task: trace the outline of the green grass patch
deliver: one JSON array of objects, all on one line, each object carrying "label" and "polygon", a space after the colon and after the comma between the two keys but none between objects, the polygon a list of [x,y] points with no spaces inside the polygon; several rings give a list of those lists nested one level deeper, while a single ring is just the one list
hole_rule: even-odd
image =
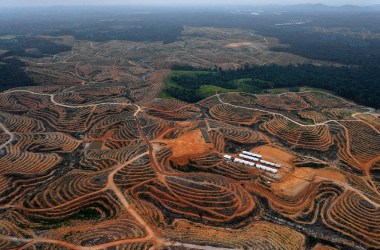
[{"label": "green grass patch", "polygon": [[228,80],[229,79],[224,79],[220,72],[214,71],[202,71],[180,70],[173,70],[169,76],[168,75],[164,81],[165,85],[165,89],[159,94],[159,98],[173,99],[177,99],[192,103],[214,95],[218,93],[237,92],[244,92],[257,94],[265,92],[266,89],[273,88],[273,82],[250,78],[243,78]]},{"label": "green grass patch", "polygon": [[235,92],[239,90],[235,89],[228,89],[221,87],[213,85],[202,85],[199,89],[198,93],[202,98],[206,98],[214,95],[218,93],[220,93]]}]

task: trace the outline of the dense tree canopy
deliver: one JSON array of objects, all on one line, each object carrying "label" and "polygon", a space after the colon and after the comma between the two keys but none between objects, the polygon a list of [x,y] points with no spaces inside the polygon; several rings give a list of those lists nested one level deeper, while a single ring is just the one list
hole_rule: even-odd
[{"label": "dense tree canopy", "polygon": [[0,91],[2,91],[6,90],[10,88],[25,86],[29,86],[34,85],[33,81],[24,71],[24,63],[16,59],[2,59],[0,56]]},{"label": "dense tree canopy", "polygon": [[[380,68],[376,66],[363,66],[359,67],[353,66],[348,67],[318,66],[309,64],[307,65],[298,65],[280,66],[276,65],[258,66],[246,66],[240,69],[223,71],[219,69],[210,69],[207,73],[197,74],[176,74],[169,79],[176,84],[165,90],[169,95],[175,98],[190,102],[196,102],[203,98],[199,91],[200,87],[204,85],[221,87],[233,91],[237,90],[254,93],[259,93],[272,88],[291,88],[303,86],[307,86],[325,89],[333,92],[338,95],[354,101],[360,104],[376,108],[380,108],[380,90],[379,86],[380,80]],[[244,84],[237,84],[235,83],[244,78]],[[173,69],[183,69],[178,66]],[[185,69],[190,70],[187,66]],[[192,70],[197,71],[197,69]]]}]

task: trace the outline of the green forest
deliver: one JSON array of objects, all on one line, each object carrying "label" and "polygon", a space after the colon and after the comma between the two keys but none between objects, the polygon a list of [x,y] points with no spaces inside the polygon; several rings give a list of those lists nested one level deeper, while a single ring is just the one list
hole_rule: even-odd
[{"label": "green forest", "polygon": [[14,58],[4,59],[0,57],[0,91],[4,91],[11,88],[26,86],[33,86],[34,84],[33,80],[27,75],[24,71],[25,64],[22,62]]},{"label": "green forest", "polygon": [[296,65],[280,66],[276,65],[258,66],[246,66],[236,70],[228,70],[224,71],[216,68],[204,70],[188,67],[183,67],[175,66],[171,75],[169,75],[165,81],[166,87],[159,97],[173,98],[192,103],[197,102],[207,97],[217,93],[237,91],[251,93],[270,93],[279,88],[284,88],[290,91],[298,91],[300,87],[310,87],[328,90],[340,96],[353,101],[359,104],[375,108],[380,108],[380,90],[379,86],[380,80],[380,68],[373,66],[346,66],[342,67],[326,66],[317,66],[309,64],[305,65]]}]

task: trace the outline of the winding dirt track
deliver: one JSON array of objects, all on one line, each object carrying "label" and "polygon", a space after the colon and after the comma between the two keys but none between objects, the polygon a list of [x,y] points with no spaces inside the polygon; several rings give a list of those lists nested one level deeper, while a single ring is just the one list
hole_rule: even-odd
[{"label": "winding dirt track", "polygon": [[[282,117],[302,127],[312,127],[325,125],[332,122],[347,121],[363,121],[358,119],[348,120],[331,120],[325,121],[321,123],[307,124],[303,124],[296,121],[280,113],[268,111],[266,110],[255,108],[251,108],[237,105],[231,104],[222,100],[220,97],[220,94],[217,94],[218,100],[223,104],[238,108],[246,109],[250,110],[259,111],[265,113],[267,113],[273,115],[277,115]],[[307,91],[305,92],[299,92],[302,93],[310,93],[314,91]],[[280,94],[278,95],[283,95],[281,94]]]},{"label": "winding dirt track", "polygon": [[[256,108],[252,108],[231,104],[222,100],[220,97],[221,94],[216,94],[219,101],[223,104],[238,108],[246,109],[251,110],[258,111],[269,114],[273,115],[277,115],[282,117],[300,126],[305,127],[311,127],[325,125],[332,122],[347,121],[359,121],[364,123],[373,128],[376,132],[380,133],[380,132],[371,125],[366,122],[356,118],[354,116],[361,114],[368,114],[368,112],[358,113],[353,114],[352,117],[356,119],[349,120],[347,119],[336,120],[338,119],[333,119],[319,123],[309,124],[303,124],[296,121],[280,113],[265,110]],[[94,107],[102,105],[113,105],[132,106],[137,107],[139,112],[141,111],[141,107],[137,104],[125,103],[120,103],[106,102],[94,104],[78,105],[69,105],[57,102],[53,99],[56,94],[47,94],[35,92],[27,90],[14,90],[10,91],[7,91],[3,94],[9,94],[13,93],[24,92],[36,95],[49,96],[51,101],[56,105],[69,108],[77,108]],[[306,93],[319,92],[317,91],[305,91],[299,93]],[[282,95],[281,93],[277,95]]]},{"label": "winding dirt track", "polygon": [[[282,117],[302,127],[312,127],[324,125],[334,122],[343,128],[346,134],[346,147],[350,152],[350,143],[351,145],[350,139],[347,128],[339,122],[348,121],[355,121],[355,122],[359,121],[371,127],[375,131],[380,135],[380,133],[375,127],[368,123],[355,117],[360,114],[371,114],[367,112],[359,113],[355,113],[350,116],[356,119],[349,120],[351,119],[343,119],[339,120],[335,119],[330,120],[319,123],[310,124],[306,125],[293,120],[285,115],[278,113],[256,108],[252,108],[236,105],[226,102],[221,99],[220,94],[216,94],[217,97],[220,103],[234,107],[244,109],[258,111],[269,114],[273,115],[277,115]],[[345,184],[341,184],[345,187],[356,192],[366,200],[375,206],[379,208],[380,204],[379,204],[369,199],[358,190]],[[380,194],[372,180],[368,169],[366,167],[365,172],[367,180],[371,185],[374,192]],[[299,93],[310,93],[315,92],[320,93],[322,92],[316,91],[305,91]],[[351,103],[340,97],[335,97],[351,105]],[[361,163],[350,153],[349,153],[352,158],[359,164]],[[374,162],[378,160],[380,156],[378,156],[371,161]],[[331,96],[334,96],[327,93],[322,93]],[[283,93],[277,95],[283,95]]]},{"label": "winding dirt track", "polygon": [[[135,209],[134,206],[129,203],[124,195],[119,188],[115,185],[114,176],[120,169],[145,155],[146,152],[136,156],[123,164],[119,163],[108,176],[106,187],[96,192],[99,193],[108,190],[112,190],[128,213],[132,215],[137,222],[144,228],[147,234],[144,238],[135,238],[109,242],[104,244],[87,247],[80,246],[64,241],[39,237],[35,236],[30,239],[11,237],[0,235],[0,239],[16,242],[27,243],[23,247],[31,246],[36,243],[50,243],[62,246],[71,249],[85,250],[90,249],[102,249],[122,244],[151,242],[153,246],[152,248],[156,249],[162,246],[177,246],[190,247],[196,249],[217,249],[211,246],[203,246],[178,242],[174,242],[159,238],[155,232],[151,227],[139,214]],[[35,95],[49,96],[51,101],[55,105],[74,109],[76,108],[91,107],[95,108],[101,105],[113,105],[132,106],[137,107],[137,111],[134,113],[140,134],[148,147],[149,151],[148,153],[159,180],[168,187],[165,178],[167,175],[160,167],[154,155],[153,147],[150,142],[146,137],[142,129],[141,124],[138,118],[138,113],[142,111],[141,107],[135,104],[115,103],[106,102],[97,104],[77,105],[68,105],[56,102],[54,99],[55,94],[49,94],[39,93],[27,90],[15,90],[11,91],[7,91],[6,94],[17,93],[23,92]],[[0,150],[5,147],[14,140],[14,134],[9,131],[1,122],[0,127],[10,136],[9,140],[0,146]],[[20,207],[19,209],[38,212],[42,210],[38,209],[29,209]],[[85,197],[84,195],[71,201],[70,203],[74,202]],[[59,206],[43,209],[46,210],[50,210],[59,208]],[[176,197],[182,200],[182,197]],[[88,194],[93,195],[94,193]]]},{"label": "winding dirt track", "polygon": [[[68,242],[34,236],[29,239],[4,236],[0,236],[0,239],[16,242],[25,243],[24,248],[37,243],[50,243],[73,249],[101,249],[127,243],[137,243],[148,242],[152,243],[154,249],[164,246],[185,247],[189,248],[206,250],[223,249],[229,248],[218,248],[210,246],[206,246],[177,242],[172,242],[160,237],[155,231],[144,219],[135,208],[127,199],[119,187],[115,186],[114,175],[124,167],[145,155],[149,155],[150,161],[159,182],[165,185],[174,197],[186,204],[188,202],[174,192],[167,182],[167,177],[176,178],[182,176],[186,176],[186,174],[168,173],[161,167],[157,160],[152,144],[146,136],[143,130],[139,117],[139,113],[144,111],[138,104],[105,102],[96,104],[76,105],[69,105],[57,102],[54,98],[56,94],[49,94],[39,93],[27,90],[13,90],[5,92],[6,94],[17,93],[27,93],[35,95],[49,96],[52,103],[56,105],[72,109],[90,107],[95,108],[101,105],[111,105],[132,106],[137,108],[134,114],[134,118],[136,122],[139,133],[148,148],[148,152],[142,153],[121,164],[120,162],[114,167],[108,176],[107,180],[106,187],[98,191],[112,190],[124,208],[145,230],[146,236],[139,238],[133,238],[115,241],[108,243],[101,244],[90,247],[79,246]],[[365,113],[356,113],[351,116],[355,119],[335,120],[329,120],[321,123],[309,124],[303,124],[293,120],[285,115],[260,109],[241,106],[231,104],[222,100],[218,93],[217,97],[220,103],[234,107],[239,108],[263,112],[268,114],[280,116],[302,127],[309,127],[326,125],[333,122],[338,124],[344,128],[347,136],[347,148],[350,144],[347,128],[339,122],[346,121],[359,121],[365,123],[379,133],[374,127],[354,116]],[[344,183],[337,183],[346,189],[350,190],[358,194],[365,200],[377,208],[379,208],[380,204],[370,199],[360,191]],[[0,127],[3,131],[11,137],[0,146],[0,150],[5,147],[14,140],[14,134],[7,129],[1,122]],[[256,186],[252,186],[253,189],[274,200],[279,199],[266,190]],[[327,178],[319,177],[319,179],[329,182],[336,181]],[[238,185],[244,183],[230,179],[229,181]],[[210,129],[209,123],[206,119],[206,125],[209,131]],[[211,209],[206,209],[209,213],[213,213]],[[373,185],[374,190],[378,190]],[[304,202],[306,197],[300,202]],[[26,209],[32,211],[34,209]],[[367,173],[370,182],[369,174]],[[238,196],[235,190],[235,195]],[[39,211],[37,208],[35,211]],[[229,218],[232,218],[232,214]],[[82,197],[76,199],[84,198]]]},{"label": "winding dirt track", "polygon": [[[139,135],[139,140],[143,141],[146,145],[145,152],[140,153],[125,162],[121,160],[115,161],[116,164],[106,170],[99,170],[98,173],[107,175],[104,186],[94,192],[89,193],[81,196],[76,196],[65,204],[78,203],[81,199],[106,192],[113,193],[115,198],[122,210],[132,218],[144,231],[144,235],[135,236],[125,239],[116,239],[107,243],[97,243],[90,247],[78,245],[79,243],[74,244],[64,240],[58,240],[52,237],[41,237],[36,235],[33,231],[29,230],[30,237],[26,238],[19,236],[14,237],[5,235],[0,235],[0,245],[2,240],[23,244],[16,249],[24,249],[33,248],[36,243],[45,243],[63,247],[63,248],[83,250],[92,249],[103,249],[111,247],[119,247],[117,245],[137,243],[147,243],[151,244],[151,249],[156,249],[164,247],[171,247],[180,249],[223,250],[232,250],[228,248],[215,247],[217,239],[209,243],[206,238],[203,242],[203,238],[207,235],[201,235],[198,240],[192,241],[190,234],[182,238],[176,235],[180,231],[175,231],[172,237],[165,235],[161,229],[151,224],[149,218],[145,218],[142,211],[139,210],[138,204],[135,204],[136,201],[132,200],[130,194],[131,193],[152,181],[158,185],[162,185],[169,196],[173,197],[179,203],[184,206],[191,206],[195,209],[201,209],[211,215],[217,215],[213,209],[207,206],[203,207],[197,204],[192,203],[191,200],[197,197],[197,191],[200,193],[208,189],[213,189],[225,191],[231,191],[229,195],[235,196],[234,201],[237,201],[237,212],[241,209],[243,201],[239,193],[239,189],[245,190],[249,191],[252,195],[258,194],[258,196],[266,198],[269,202],[273,202],[281,207],[280,212],[289,209],[289,211],[296,210],[301,207],[309,205],[310,199],[315,199],[314,195],[321,183],[329,185],[335,184],[346,191],[353,192],[358,195],[363,204],[367,202],[369,206],[373,206],[373,210],[378,210],[380,206],[380,201],[371,199],[371,195],[366,195],[366,189],[361,191],[361,188],[340,180],[326,176],[317,176],[313,181],[305,195],[294,200],[290,201],[283,199],[271,191],[271,189],[261,183],[257,180],[249,179],[241,180],[232,176],[235,170],[238,171],[238,167],[232,166],[232,172],[222,172],[223,175],[212,173],[201,172],[196,174],[183,172],[173,168],[169,171],[161,162],[159,152],[156,148],[155,142],[151,141],[144,131],[145,128],[141,124],[143,120],[140,116],[146,114],[148,109],[141,103],[106,102],[102,102],[94,104],[72,105],[58,101],[59,94],[41,93],[33,91],[32,90],[12,90],[4,92],[1,94],[24,93],[48,97],[51,103],[57,106],[74,110],[78,109],[78,113],[81,108],[87,108],[91,110],[88,115],[85,125],[90,123],[92,116],[96,115],[97,108],[101,109],[108,105],[127,107],[134,107],[136,109],[131,120],[137,124],[137,129],[133,131],[135,135]],[[78,46],[69,53],[64,53],[62,57],[58,54],[53,56],[52,61],[43,63],[37,62],[29,62],[32,66],[25,71],[32,71],[42,75],[57,77],[54,70],[41,70],[40,66],[44,66],[59,64],[66,65],[72,64],[74,72],[65,72],[67,74],[60,78],[70,81],[71,77],[81,80],[81,85],[103,83],[97,81],[90,76],[87,77],[83,75],[80,69],[81,63],[79,60],[83,61],[82,57],[88,59],[89,62],[98,56],[102,59],[111,59],[108,57],[106,58],[105,53],[107,49],[107,43],[95,43],[91,42],[85,42],[85,52]],[[358,160],[356,156],[351,153],[351,145],[352,141],[349,135],[349,131],[343,122],[361,122],[372,128],[378,134],[380,134],[379,130],[374,126],[366,121],[356,117],[362,114],[371,114],[371,112],[355,113],[351,115],[348,119],[331,119],[320,122],[313,122],[313,124],[303,124],[302,121],[292,119],[292,118],[280,113],[256,108],[252,108],[236,105],[223,100],[223,94],[217,96],[219,103],[233,107],[254,111],[259,111],[272,116],[279,116],[294,124],[304,128],[307,127],[311,128],[319,126],[323,126],[329,128],[334,128],[339,126],[342,130],[343,137],[345,137],[342,143],[344,148],[348,150],[347,155],[355,162],[363,167],[363,163]],[[225,51],[212,44],[212,49],[207,48],[206,50],[191,49],[188,45],[182,52],[180,47],[178,49],[180,52],[187,55],[187,57],[180,55],[165,55],[165,52],[152,50],[156,45],[153,43],[147,43],[142,45],[132,44],[131,50],[135,53],[143,53],[150,52],[150,54],[163,55],[164,61],[189,63],[189,61],[196,62],[196,65],[211,67],[220,62],[220,58],[225,57]],[[240,51],[232,51],[240,59],[232,61],[230,67],[238,67],[241,62],[245,61],[262,65],[279,60],[288,62],[288,55],[281,53],[273,54],[267,50],[269,42],[264,36],[258,45],[254,44],[249,49],[248,54]],[[142,158],[148,158],[149,155],[149,167],[153,167],[154,177],[150,176],[148,180],[145,180],[133,187],[126,193],[117,181],[117,174],[125,168]],[[0,143],[0,152],[5,148],[17,143],[17,139],[18,135],[23,133],[14,132],[8,124],[4,122],[0,122],[0,131],[7,135],[7,140]],[[374,180],[371,177],[370,168],[376,161],[380,160],[380,156],[372,159],[365,163],[364,174],[360,179],[366,182],[366,186],[370,187],[372,192],[380,195]],[[191,187],[204,184],[205,190],[200,189],[193,191],[194,189],[185,190],[185,191],[195,193],[190,195],[190,201],[183,196],[177,193],[176,186],[171,186],[176,182],[180,183],[185,182]],[[14,205],[10,203],[11,205],[0,206],[0,209],[10,209],[23,210],[32,213],[37,213],[61,208],[64,204],[59,203],[54,206],[42,209],[26,208],[19,204]],[[148,62],[141,62],[137,63],[129,61],[133,65],[137,67],[144,65],[145,69],[149,69],[148,73],[145,72],[140,79],[144,80],[149,76],[149,72],[156,70],[159,64]],[[112,58],[113,62],[107,65],[107,70],[109,70],[114,81],[119,81],[119,73],[123,70],[118,68],[117,61]],[[321,162],[333,169],[338,170],[334,163],[322,160],[312,156],[305,156],[301,153],[299,158],[303,157],[311,159],[314,158],[314,162]],[[238,188],[233,190],[217,182],[212,182],[212,176],[217,176],[221,179],[225,179],[227,183]],[[208,131],[213,133],[219,131],[211,124],[215,121],[206,117],[204,120]],[[176,213],[190,217],[195,215],[189,211],[182,211],[178,208],[174,208],[170,212]],[[254,210],[256,201],[252,199],[244,199],[248,210]],[[216,35],[211,39],[219,40],[224,43],[228,38],[228,36],[222,35]],[[183,108],[193,106],[193,103],[170,110],[174,113],[176,112],[180,113]],[[75,94],[75,86],[64,89],[63,93]],[[323,94],[332,96],[351,106],[353,104],[344,99],[323,92]],[[230,220],[234,218],[235,212],[224,216],[221,220]],[[272,240],[268,237],[265,237],[265,241],[261,246],[265,247],[269,249],[268,244]],[[294,228],[302,233],[305,233],[298,227],[302,227],[298,224],[293,222],[294,227],[290,226],[289,228]],[[292,169],[287,169],[284,172],[285,175],[292,175]],[[214,150],[212,153],[222,157],[220,151]],[[123,54],[122,56],[128,60],[132,60],[129,55]],[[276,144],[268,138],[266,143],[272,145]],[[202,176],[203,180],[192,178],[197,175]],[[222,169],[230,167],[229,164],[221,165]],[[298,93],[311,93],[320,91],[304,91]],[[257,176],[257,173],[248,172],[250,176]],[[4,182],[0,177],[0,190]],[[246,234],[245,228],[242,229],[245,231],[240,231],[239,234]],[[280,234],[280,245],[286,239],[282,239]],[[117,55],[121,57],[122,52],[121,48]],[[230,229],[227,225],[225,229],[222,225],[221,230]],[[79,142],[87,142],[85,138],[84,140],[75,140]],[[329,203],[334,203],[335,201],[328,198]],[[281,245],[285,249],[294,249],[285,246]],[[203,232],[200,227],[194,229]],[[257,36],[251,33],[251,35],[254,39]],[[206,57],[202,57],[201,53],[205,53]],[[377,232],[368,232],[373,235]],[[129,54],[130,49],[125,49]],[[153,56],[153,61],[158,59]],[[264,179],[268,177],[264,173]],[[210,200],[204,200],[206,204]],[[169,239],[178,239],[178,242],[173,240]],[[170,46],[168,50],[173,50]],[[260,213],[265,213],[265,211],[260,211]],[[271,176],[268,180],[272,181]],[[276,96],[284,95],[283,93]],[[87,129],[91,126],[88,124]],[[345,206],[341,208],[347,209]],[[209,50],[213,53],[208,53]],[[338,226],[337,230],[341,229]],[[249,247],[244,246],[244,249]],[[159,58],[161,64],[161,58]],[[211,169],[216,166],[212,166]],[[187,187],[183,186],[184,189]],[[76,59],[80,57],[81,59]],[[235,130],[235,132],[240,130]]]},{"label": "winding dirt track", "polygon": [[14,134],[9,131],[1,122],[0,124],[0,128],[4,130],[4,132],[10,136],[10,137],[6,142],[1,145],[0,146],[0,150],[7,146],[10,143],[14,140]]}]

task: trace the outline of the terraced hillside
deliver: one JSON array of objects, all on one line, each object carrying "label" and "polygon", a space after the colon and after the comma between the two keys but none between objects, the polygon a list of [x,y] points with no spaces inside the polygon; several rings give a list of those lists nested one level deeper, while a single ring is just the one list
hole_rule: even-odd
[{"label": "terraced hillside", "polygon": [[[98,84],[94,86],[29,87],[9,90],[0,94],[1,111],[0,116],[1,141],[0,148],[0,249],[157,249],[227,249],[242,248],[265,249],[297,249],[325,247],[351,249],[374,249],[380,247],[380,201],[378,172],[380,160],[380,148],[379,119],[365,108],[326,93],[312,91],[274,95],[253,95],[242,93],[226,93],[213,96],[195,104],[189,104],[181,101],[155,98],[162,83],[164,71],[158,71],[146,79],[149,85]],[[224,153],[234,155],[244,150],[262,154],[264,158],[282,165],[278,173],[274,174],[223,160]],[[205,130],[212,142],[207,143],[200,130]]]},{"label": "terraced hillside", "polygon": [[[380,119],[374,111],[325,92],[311,91],[292,93],[256,95],[236,92],[215,95],[193,104],[171,99],[158,98],[171,65],[180,63],[198,67],[236,68],[246,64],[286,63],[290,60],[303,63],[306,59],[283,53],[269,51],[268,47],[276,41],[235,29],[195,28],[186,27],[181,40],[170,44],[112,41],[101,43],[74,41],[72,37],[54,38],[65,44],[71,44],[74,50],[40,58],[20,58],[26,65],[25,70],[39,86],[14,88],[0,93],[0,249],[273,249],[380,249]],[[275,174],[222,159],[226,153],[235,157],[243,150],[261,154],[263,158],[282,165]]]}]

